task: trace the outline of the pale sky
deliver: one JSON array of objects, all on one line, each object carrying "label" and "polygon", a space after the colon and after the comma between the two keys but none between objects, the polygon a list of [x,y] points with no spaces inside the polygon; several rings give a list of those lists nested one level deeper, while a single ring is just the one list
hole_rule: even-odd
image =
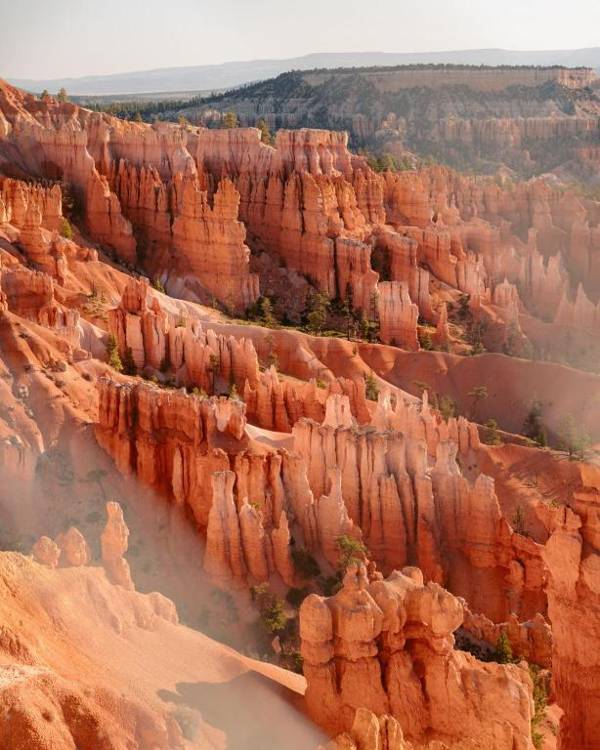
[{"label": "pale sky", "polygon": [[0,0],[0,78],[51,78],[110,73],[263,58],[287,58],[314,52],[382,51],[389,52],[416,52],[497,47],[522,50],[565,49],[600,46],[600,0],[396,0]]}]

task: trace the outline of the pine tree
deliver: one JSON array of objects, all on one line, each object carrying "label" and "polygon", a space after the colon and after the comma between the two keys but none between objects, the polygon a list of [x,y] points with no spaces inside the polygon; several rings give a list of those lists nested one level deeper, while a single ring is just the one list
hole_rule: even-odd
[{"label": "pine tree", "polygon": [[231,112],[226,112],[223,116],[223,124],[225,128],[229,129],[233,129],[238,127],[238,119],[236,113],[229,111]]},{"label": "pine tree", "polygon": [[256,126],[261,132],[261,140],[264,144],[268,145],[272,145],[273,139],[268,126],[265,120],[261,118],[257,123]]},{"label": "pine tree", "polygon": [[73,240],[73,231],[70,223],[66,217],[61,218],[60,231],[61,236],[69,240]]},{"label": "pine tree", "polygon": [[321,293],[317,292],[311,294],[308,300],[308,312],[306,317],[308,330],[313,333],[317,334],[322,331],[327,319],[330,303],[327,297]]},{"label": "pine tree", "polygon": [[511,644],[505,631],[502,631],[499,636],[496,645],[494,660],[501,664],[509,664],[514,662]]},{"label": "pine tree", "polygon": [[336,543],[340,552],[338,562],[338,568],[343,575],[352,561],[364,561],[367,555],[367,548],[360,540],[348,535],[342,535],[336,539]]},{"label": "pine tree", "polygon": [[260,316],[260,320],[263,325],[270,328],[275,328],[277,325],[277,321],[273,312],[273,306],[269,297],[262,297],[259,303]]},{"label": "pine tree", "polygon": [[109,337],[106,348],[107,356],[107,361],[110,366],[118,372],[123,372],[123,365],[118,350],[117,341],[112,333]]},{"label": "pine tree", "polygon": [[64,103],[68,101],[68,97],[66,89],[62,86],[58,92],[57,97],[57,98],[59,102]]},{"label": "pine tree", "polygon": [[379,392],[379,388],[377,382],[373,373],[372,372],[364,376],[366,390],[366,399],[373,401],[377,401]]}]

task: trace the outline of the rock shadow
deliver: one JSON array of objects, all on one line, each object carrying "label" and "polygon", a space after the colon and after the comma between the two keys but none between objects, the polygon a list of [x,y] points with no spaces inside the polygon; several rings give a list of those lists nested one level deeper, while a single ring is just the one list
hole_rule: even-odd
[{"label": "rock shadow", "polygon": [[254,672],[247,672],[227,682],[221,683],[177,683],[176,692],[165,690],[157,691],[163,701],[200,712],[203,721],[222,731],[227,737],[226,750],[314,750],[329,739],[299,709],[300,697],[264,676]]}]

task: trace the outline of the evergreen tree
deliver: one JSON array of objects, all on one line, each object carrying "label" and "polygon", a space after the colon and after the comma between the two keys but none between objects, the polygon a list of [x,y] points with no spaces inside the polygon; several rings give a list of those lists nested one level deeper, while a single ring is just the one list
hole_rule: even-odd
[{"label": "evergreen tree", "polygon": [[567,452],[570,460],[583,460],[592,445],[592,441],[589,435],[579,428],[574,419],[570,414],[563,421],[560,428],[559,437],[559,448]]},{"label": "evergreen tree", "polygon": [[260,130],[261,134],[261,140],[264,144],[268,145],[272,145],[274,139],[265,120],[261,118],[256,124],[256,127]]},{"label": "evergreen tree", "polygon": [[260,320],[263,325],[270,328],[275,328],[277,325],[277,321],[274,314],[272,302],[269,297],[262,297],[259,303],[260,316]]},{"label": "evergreen tree", "polygon": [[373,401],[377,401],[379,392],[379,387],[376,380],[375,375],[371,372],[364,375],[365,384],[366,388],[366,395],[367,399]]},{"label": "evergreen tree", "polygon": [[312,333],[319,334],[323,329],[327,320],[330,303],[327,297],[321,293],[317,292],[311,294],[308,300],[308,312],[306,316],[308,330]]},{"label": "evergreen tree", "polygon": [[117,343],[115,337],[111,334],[109,337],[106,348],[107,356],[107,361],[110,366],[118,372],[123,372],[123,365],[119,355]]},{"label": "evergreen tree", "polygon": [[499,636],[496,645],[494,660],[501,664],[509,664],[514,662],[511,644],[505,631],[502,631]]},{"label": "evergreen tree", "polygon": [[343,576],[351,562],[356,561],[364,561],[367,555],[367,548],[362,542],[354,537],[347,535],[342,535],[335,540],[339,550],[338,568]]},{"label": "evergreen tree", "polygon": [[73,240],[73,231],[70,223],[66,217],[61,218],[60,232],[61,236],[69,240]]},{"label": "evergreen tree", "polygon": [[533,440],[541,446],[547,446],[546,430],[542,422],[542,405],[540,401],[535,400],[532,405],[530,410],[524,422],[522,430],[523,435]]},{"label": "evergreen tree", "polygon": [[231,112],[226,112],[223,116],[223,124],[225,128],[229,129],[233,129],[238,127],[238,119],[236,113],[229,111]]}]

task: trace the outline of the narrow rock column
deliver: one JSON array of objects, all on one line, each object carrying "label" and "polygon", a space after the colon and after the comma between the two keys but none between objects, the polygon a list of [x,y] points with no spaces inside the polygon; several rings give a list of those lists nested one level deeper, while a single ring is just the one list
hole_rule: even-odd
[{"label": "narrow rock column", "polygon": [[134,585],[131,576],[129,565],[123,556],[128,547],[129,530],[124,520],[121,506],[116,502],[107,502],[106,509],[108,518],[107,523],[101,537],[102,560],[107,576],[112,583],[119,585],[128,590],[134,590]]}]

